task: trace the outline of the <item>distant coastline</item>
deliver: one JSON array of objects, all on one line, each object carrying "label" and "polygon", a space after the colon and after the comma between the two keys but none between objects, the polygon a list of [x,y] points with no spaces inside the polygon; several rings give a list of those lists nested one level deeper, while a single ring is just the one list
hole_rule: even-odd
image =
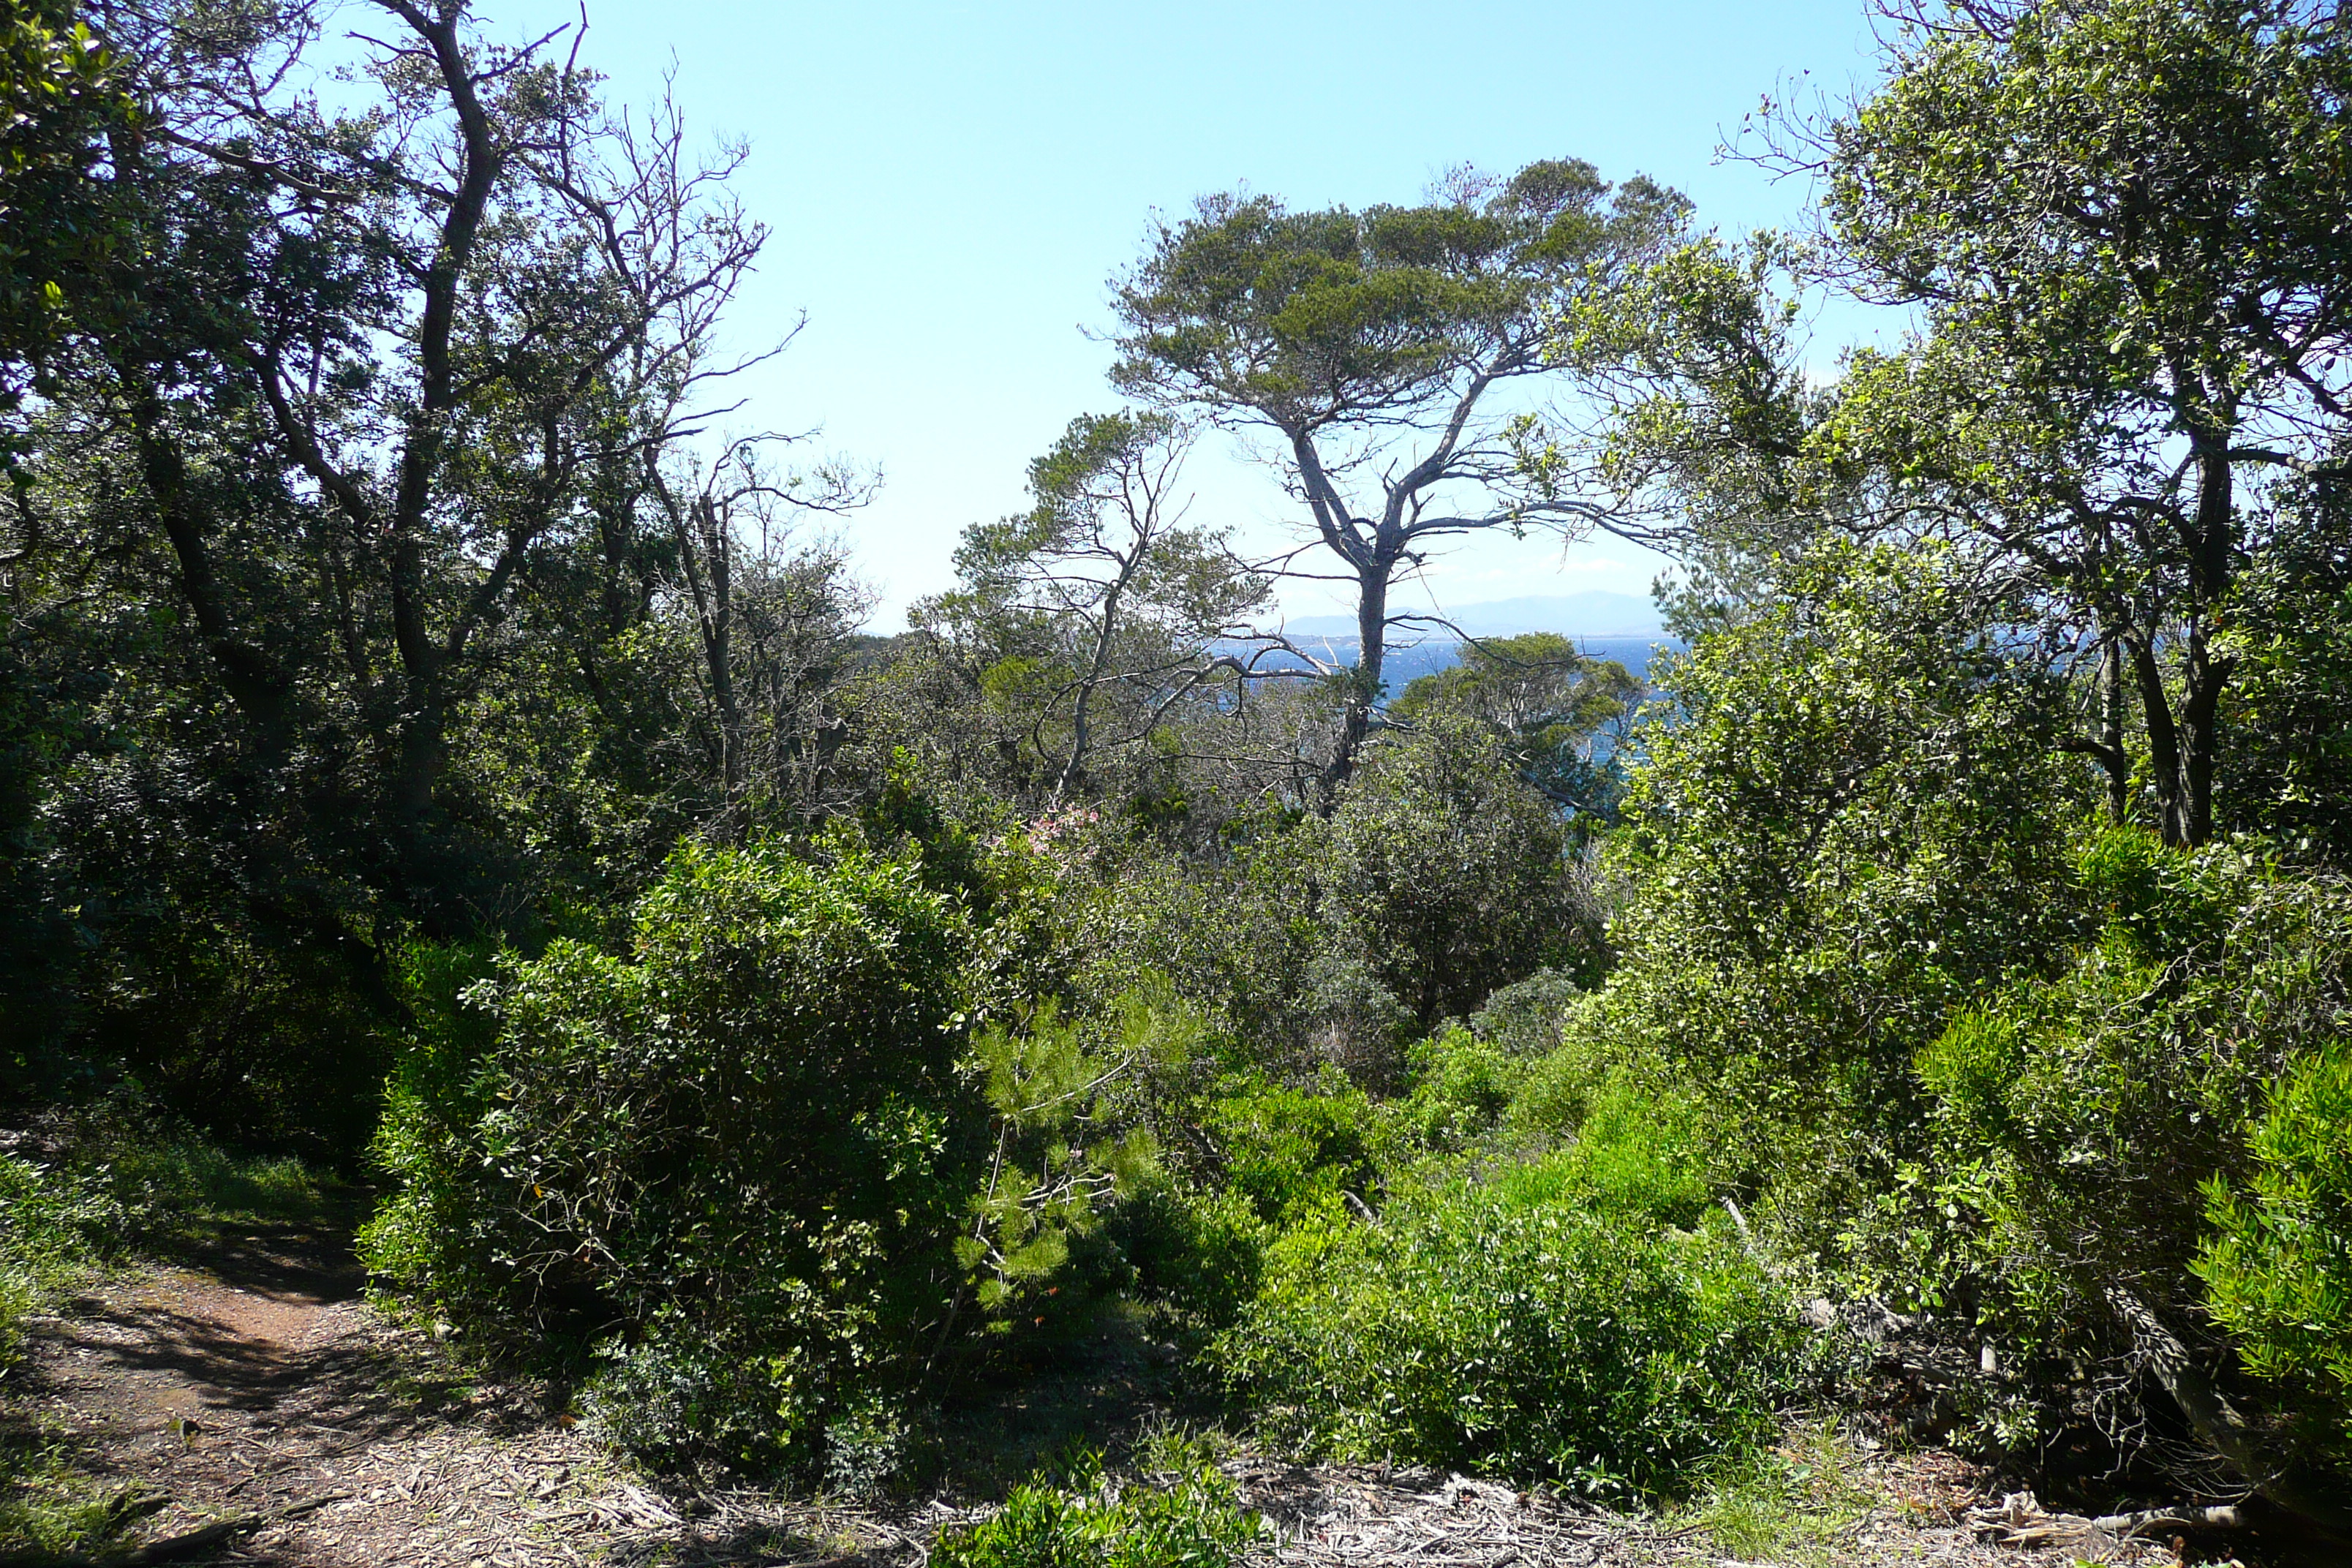
[{"label": "distant coastline", "polygon": [[[1652,662],[1660,653],[1681,651],[1685,645],[1661,633],[1645,636],[1594,636],[1563,633],[1580,653],[1592,658],[1616,660],[1638,679],[1647,681]],[[1424,639],[1389,648],[1384,669],[1388,689],[1393,693],[1416,678],[1449,668],[1459,661],[1461,642],[1450,637]],[[1293,631],[1292,641],[1319,659],[1351,667],[1358,658],[1359,639],[1353,637],[1300,635]],[[1261,668],[1299,668],[1297,661],[1279,653],[1258,661]],[[1236,650],[1252,645],[1235,642]]]}]

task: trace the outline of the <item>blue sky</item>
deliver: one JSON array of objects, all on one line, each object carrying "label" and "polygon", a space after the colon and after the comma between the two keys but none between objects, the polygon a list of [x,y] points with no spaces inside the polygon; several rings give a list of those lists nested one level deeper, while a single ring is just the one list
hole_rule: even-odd
[{"label": "blue sky", "polygon": [[[1244,184],[1300,206],[1412,199],[1454,163],[1507,172],[1538,157],[1582,156],[1612,178],[1644,172],[1690,194],[1706,222],[1731,232],[1789,220],[1806,190],[1712,158],[1718,138],[1776,84],[1799,76],[1839,92],[1868,78],[1872,39],[1860,0],[1745,5],[1703,0],[1627,7],[1580,3],[1065,5],[804,6],[743,0],[592,0],[584,60],[608,75],[616,100],[645,100],[668,68],[695,125],[751,142],[741,194],[774,235],[732,328],[744,345],[769,341],[805,310],[809,325],[788,355],[757,374],[745,428],[822,428],[824,447],[882,468],[880,498],[838,530],[879,597],[875,629],[897,630],[909,598],[944,587],[958,530],[1018,506],[1024,467],[1075,415],[1115,405],[1103,378],[1111,351],[1081,330],[1107,326],[1106,279],[1139,255],[1150,213],[1183,211],[1197,194]],[[1433,571],[1433,590],[1454,603],[1599,588],[1643,594],[1659,561],[1607,540],[1574,546],[1496,541],[1467,546]],[[1271,540],[1290,518],[1273,479],[1214,437],[1193,460],[1194,516]],[[482,0],[491,36],[516,38],[575,19],[578,7],[548,0]],[[1296,614],[1332,607],[1311,588],[1285,595]]]}]

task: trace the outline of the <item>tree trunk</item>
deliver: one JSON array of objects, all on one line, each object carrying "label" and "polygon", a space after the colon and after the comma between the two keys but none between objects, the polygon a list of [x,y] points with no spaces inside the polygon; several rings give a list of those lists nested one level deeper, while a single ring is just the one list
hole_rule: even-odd
[{"label": "tree trunk", "polygon": [[2181,738],[2152,636],[2139,635],[2126,638],[2147,730],[2152,782],[2158,797],[2160,836],[2168,847],[2189,847],[2196,841],[2188,837],[2189,809],[2181,793],[2185,775]]},{"label": "tree trunk", "polygon": [[745,731],[732,664],[731,540],[718,504],[706,495],[683,510],[672,506],[680,562],[695,605],[697,626],[718,726],[722,793],[721,832],[730,838],[737,834],[745,772]]},{"label": "tree trunk", "polygon": [[1359,592],[1358,620],[1360,647],[1358,662],[1348,674],[1342,733],[1322,777],[1323,808],[1327,813],[1336,805],[1338,792],[1352,773],[1370,729],[1382,684],[1385,655],[1386,604],[1395,557],[1382,549],[1358,568]]},{"label": "tree trunk", "polygon": [[2181,713],[2180,841],[2190,846],[2205,844],[2213,832],[2212,789],[2217,753],[2220,701],[2235,661],[2212,656],[2207,643],[2211,614],[2231,586],[2237,542],[2232,467],[2225,427],[2196,437],[2200,471],[2195,522],[2196,535],[2191,574],[2191,610],[2185,644],[2186,675]]},{"label": "tree trunk", "polygon": [[2110,635],[2102,647],[2098,682],[2100,759],[2107,775],[2110,821],[2119,826],[2128,819],[2130,761],[2124,745],[2124,678],[2122,644],[2118,637]]}]

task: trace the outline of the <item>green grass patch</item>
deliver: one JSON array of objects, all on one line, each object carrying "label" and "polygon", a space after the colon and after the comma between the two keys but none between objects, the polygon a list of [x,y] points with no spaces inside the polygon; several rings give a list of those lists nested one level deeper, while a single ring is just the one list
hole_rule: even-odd
[{"label": "green grass patch", "polygon": [[74,1447],[52,1429],[16,1426],[0,1432],[0,1553],[35,1555],[91,1554],[120,1544],[139,1522],[166,1505],[167,1495],[117,1482],[100,1482],[80,1469]]},{"label": "green grass patch", "polygon": [[1828,1564],[1836,1559],[1838,1550],[1879,1505],[1883,1497],[1865,1471],[1861,1458],[1832,1420],[1792,1426],[1775,1447],[1723,1461],[1709,1473],[1697,1497],[1682,1516],[1685,1522],[1703,1529],[1725,1555],[1737,1561],[1796,1565]]},{"label": "green grass patch", "polygon": [[1014,1489],[999,1512],[982,1523],[943,1529],[929,1559],[940,1568],[1230,1568],[1263,1532],[1260,1516],[1243,1508],[1232,1482],[1204,1463],[1174,1474],[1150,1474],[1122,1483],[1108,1479],[1091,1457],[1081,1458],[1060,1484],[1042,1479]]}]

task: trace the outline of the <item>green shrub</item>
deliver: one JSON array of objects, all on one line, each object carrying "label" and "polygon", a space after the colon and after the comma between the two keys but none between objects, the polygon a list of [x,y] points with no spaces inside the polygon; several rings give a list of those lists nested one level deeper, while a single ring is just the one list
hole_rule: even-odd
[{"label": "green shrub", "polygon": [[1164,1180],[1145,1186],[1121,1205],[1116,1222],[1116,1237],[1136,1274],[1135,1288],[1141,1299],[1172,1305],[1202,1327],[1214,1329],[1227,1326],[1257,1291],[1263,1273],[1265,1249],[1276,1234],[1246,1194],[1229,1189],[1204,1190]]},{"label": "green shrub", "polygon": [[[1630,903],[1609,928],[1620,958],[1603,988],[1573,1005],[1567,1032],[1578,1055],[1658,1064],[1705,1092],[1727,1181],[1743,1185],[1780,1178],[1816,1189],[1804,1203],[1822,1222],[1801,1241],[1807,1252],[1895,1157],[1916,1152],[1921,1121],[1913,1056],[1987,985],[2047,966],[2079,928],[2067,850],[2076,809],[2052,742],[2065,719],[2059,694],[1985,624],[1977,589],[1947,552],[1820,546],[1756,616],[1703,640],[1665,676],[1675,722],[1654,724],[1606,868],[1633,884]],[[1574,1118],[1572,1081],[1556,1084],[1561,1111]]]},{"label": "green shrub", "polygon": [[1706,1108],[1686,1094],[1646,1090],[1620,1071],[1607,1076],[1584,1100],[1573,1139],[1564,1147],[1538,1161],[1504,1169],[1494,1176],[1495,1188],[1508,1201],[1526,1206],[1565,1205],[1672,1226],[1691,1226],[1707,1210],[1711,1196],[1706,1134]]},{"label": "green shrub", "polygon": [[[1122,1013],[1107,1057],[1050,1005],[975,1030],[972,998],[1001,982],[1002,929],[976,930],[963,893],[935,888],[913,849],[884,857],[845,836],[804,855],[773,845],[729,851],[687,845],[637,904],[626,957],[566,939],[461,993],[467,1005],[425,1007],[379,1146],[403,1187],[363,1234],[364,1256],[384,1280],[530,1352],[594,1352],[587,1403],[623,1447],[663,1466],[814,1472],[845,1414],[902,1394],[1045,1288],[1100,1204],[1151,1163],[1149,1131],[1116,1124],[1101,1090],[1178,1036],[1139,1008]],[[450,957],[418,967],[420,990],[446,998],[465,965]]]},{"label": "green shrub", "polygon": [[1407,1158],[1414,1152],[1455,1153],[1493,1130],[1511,1100],[1524,1065],[1465,1028],[1456,1026],[1411,1047],[1406,1054],[1412,1086],[1404,1098],[1382,1108],[1382,1139],[1391,1160]]},{"label": "green shrub", "polygon": [[563,939],[466,994],[491,1013],[496,1034],[483,1046],[456,1019],[425,1038],[398,1087],[384,1147],[404,1186],[363,1237],[371,1268],[454,1313],[513,1333],[563,1338],[621,1324],[593,1400],[622,1441],[660,1461],[763,1468],[814,1459],[825,1417],[937,1328],[965,1278],[954,1251],[981,1166],[986,1101],[961,1075],[963,927],[951,903],[907,864],[849,848],[821,867],[774,847],[726,851],[687,846],[638,904],[627,958]]},{"label": "green shrub", "polygon": [[1549,1204],[1525,1205],[1490,1189],[1456,1187],[1377,1226],[1333,1220],[1300,1226],[1274,1247],[1262,1292],[1214,1352],[1238,1388],[1257,1400],[1270,1432],[1309,1451],[1358,1459],[1388,1458],[1572,1483],[1595,1494],[1628,1497],[1674,1492],[1705,1462],[1767,1439],[1801,1373],[1801,1337],[1777,1291],[1735,1240],[1717,1230],[1685,1231]]},{"label": "green shrub", "polygon": [[0,1156],[0,1367],[14,1361],[26,1317],[38,1310],[53,1289],[98,1260],[105,1241],[121,1226],[121,1210],[110,1195],[35,1163],[13,1156]]},{"label": "green shrub", "polygon": [[383,1088],[383,1111],[372,1150],[374,1162],[390,1180],[391,1191],[360,1232],[360,1253],[378,1279],[456,1310],[498,1300],[508,1283],[493,1230],[494,1191],[482,1181],[478,1125],[496,1100],[499,1081],[487,1062],[498,1033],[492,990],[472,990],[497,973],[494,948],[441,943],[411,942],[396,956],[398,992],[413,1020]]},{"label": "green shrub", "polygon": [[1087,1464],[1068,1487],[1033,1483],[1013,1489],[1001,1510],[982,1523],[941,1530],[930,1559],[941,1568],[1231,1568],[1263,1533],[1258,1515],[1242,1509],[1232,1483],[1206,1465],[1186,1474],[1115,1486]]},{"label": "green shrub", "polygon": [[2352,1041],[2339,1037],[2305,1059],[2278,1086],[2251,1136],[2252,1170],[2240,1186],[2211,1177],[2203,1189],[2210,1233],[2194,1267],[2206,1287],[2205,1308],[2233,1336],[2242,1360],[2251,1373],[2282,1387],[2310,1442],[2336,1463],[2352,1469]]},{"label": "green shrub", "polygon": [[1334,815],[1308,835],[1323,917],[1332,924],[1338,950],[1360,957],[1424,1031],[1479,1006],[1494,992],[1546,966],[1577,963],[1589,946],[1570,894],[1566,834],[1557,807],[1521,778],[1512,752],[1488,729],[1458,714],[1433,712],[1422,731],[1377,751],[1343,792]]},{"label": "green shrub", "polygon": [[1372,1187],[1376,1174],[1370,1147],[1373,1115],[1370,1099],[1335,1076],[1313,1089],[1263,1083],[1250,1084],[1216,1100],[1210,1108],[1205,1129],[1222,1155],[1223,1184],[1248,1199],[1265,1222],[1280,1226],[1304,1215],[1333,1210],[1351,1193],[1360,1200]]},{"label": "green shrub", "polygon": [[2162,849],[2138,830],[2111,830],[2085,849],[2084,883],[2100,890],[2107,923],[2059,975],[2020,979],[1956,1017],[1916,1058],[1918,1079],[1929,1097],[1928,1145],[1851,1217],[1836,1250],[1849,1289],[1943,1312],[1998,1348],[2011,1381],[2008,1406],[1987,1411],[1994,1438],[2016,1447],[2078,1420],[2075,1393],[2087,1374],[2105,1383],[2111,1420],[2144,1419],[2134,1402],[2163,1395],[2143,1378],[2144,1334],[2117,1305],[2124,1293],[2184,1337],[2218,1328],[2252,1379],[2230,1378],[2229,1396],[2281,1468],[2352,1466],[2344,1422],[2352,1232],[2352,1178],[2343,1154],[2352,1100],[2341,1043],[2352,1030],[2352,889],[2331,878],[2294,875],[2242,846],[2219,845],[2190,854]]},{"label": "green shrub", "polygon": [[1474,1034],[1514,1058],[1535,1058],[1549,1053],[1560,1044],[1562,1020],[1569,1007],[1584,991],[1570,975],[1552,969],[1544,969],[1492,993],[1468,1020]]}]

